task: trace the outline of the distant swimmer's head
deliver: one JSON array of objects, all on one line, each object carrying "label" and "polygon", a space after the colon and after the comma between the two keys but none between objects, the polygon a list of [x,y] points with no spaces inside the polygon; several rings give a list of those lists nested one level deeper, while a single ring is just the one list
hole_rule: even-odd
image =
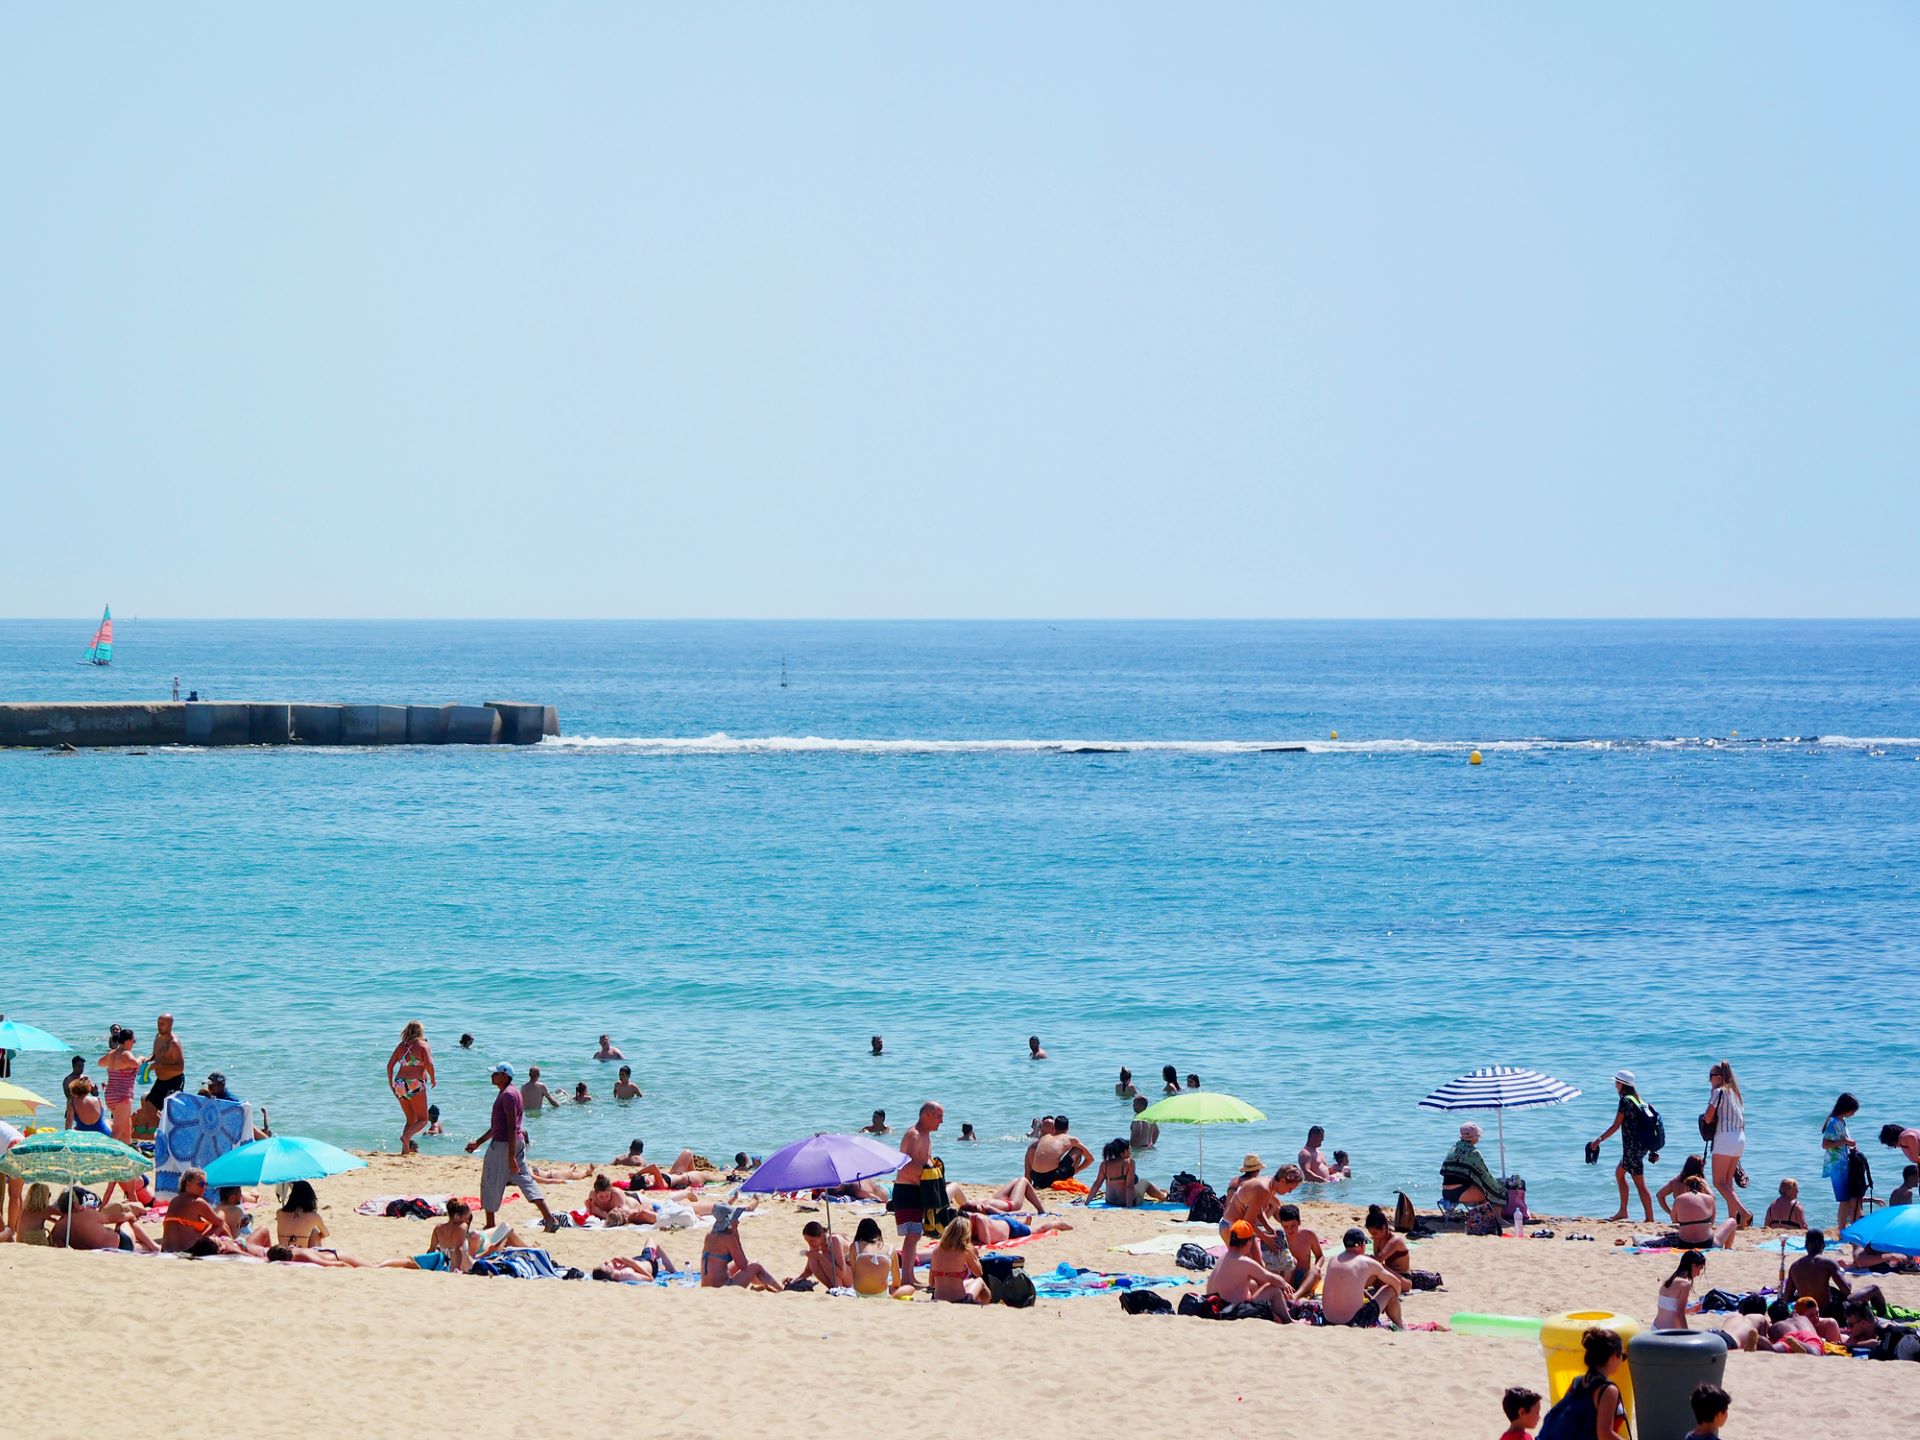
[{"label": "distant swimmer's head", "polygon": [[1133,1102],[1133,1110],[1136,1115],[1148,1108],[1148,1099],[1144,1096],[1135,1096]]},{"label": "distant swimmer's head", "polygon": [[536,1081],[540,1078],[541,1071],[539,1066],[529,1066],[528,1073],[528,1079],[529,1083]]},{"label": "distant swimmer's head", "polygon": [[1038,1053],[1041,1047],[1038,1035],[1030,1035],[1028,1041],[1029,1049],[1031,1053]]},{"label": "distant swimmer's head", "polygon": [[1132,1084],[1132,1073],[1129,1068],[1122,1066],[1119,1070],[1119,1083],[1124,1086]]},{"label": "distant swimmer's head", "polygon": [[460,1047],[464,1049],[471,1049],[475,1043],[474,1038],[470,1033],[462,1033],[458,1042]]},{"label": "distant swimmer's head", "polygon": [[635,1138],[630,1141],[628,1155],[637,1156],[642,1154],[644,1150],[644,1143],[642,1139]]},{"label": "distant swimmer's head", "polygon": [[873,1035],[870,1040],[871,1052],[874,1055],[882,1055],[884,1048],[883,1041],[883,1037],[879,1035]]},{"label": "distant swimmer's head", "polygon": [[1186,1089],[1198,1091],[1201,1087],[1200,1077],[1196,1074],[1191,1073],[1186,1076]]},{"label": "distant swimmer's head", "polygon": [[1323,1126],[1313,1125],[1309,1130],[1307,1137],[1307,1142],[1310,1147],[1316,1147],[1323,1143],[1326,1133]]},{"label": "distant swimmer's head", "polygon": [[630,1080],[632,1072],[631,1066],[623,1065],[618,1069],[618,1077],[623,1080]]},{"label": "distant swimmer's head", "polygon": [[963,1122],[961,1129],[961,1139],[964,1141],[972,1141],[977,1139],[972,1122]]},{"label": "distant swimmer's head", "polygon": [[514,1068],[509,1064],[502,1062],[494,1066],[490,1076],[495,1087],[504,1088],[512,1083],[514,1078]]},{"label": "distant swimmer's head", "polygon": [[428,1106],[428,1115],[430,1122],[438,1122],[441,1117],[440,1107],[437,1104]]},{"label": "distant swimmer's head", "polygon": [[1068,1135],[1070,1131],[1070,1123],[1068,1117],[1063,1114],[1058,1114],[1052,1117],[1053,1134],[1058,1135]]}]

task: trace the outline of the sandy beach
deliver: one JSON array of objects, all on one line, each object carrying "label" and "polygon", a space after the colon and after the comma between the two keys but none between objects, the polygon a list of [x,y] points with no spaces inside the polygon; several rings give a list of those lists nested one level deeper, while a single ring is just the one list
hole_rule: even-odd
[{"label": "sandy beach", "polygon": [[[1513,1383],[1546,1388],[1537,1345],[1444,1333],[1401,1334],[1125,1315],[1113,1295],[1040,1303],[1025,1311],[809,1294],[778,1295],[83,1254],[4,1244],[0,1267],[15,1392],[32,1394],[37,1433],[96,1431],[125,1423],[134,1408],[173,1429],[366,1436],[414,1433],[484,1437],[617,1425],[655,1436],[816,1433],[828,1427],[875,1428],[904,1413],[923,1435],[975,1435],[1009,1423],[1075,1429],[1121,1419],[1130,1434],[1389,1431],[1464,1440],[1500,1432],[1499,1393]],[[1575,1308],[1607,1308],[1648,1321],[1669,1257],[1625,1254],[1612,1243],[1634,1227],[1543,1218],[1541,1227],[1594,1234],[1594,1242],[1442,1236],[1416,1243],[1415,1266],[1444,1274],[1445,1290],[1408,1297],[1408,1322],[1444,1321],[1456,1310],[1539,1315]],[[1920,1388],[1904,1364],[1735,1353],[1725,1380],[1736,1401],[1728,1433],[1746,1440],[1794,1440],[1851,1429],[1894,1435],[1920,1430]],[[359,1216],[353,1206],[371,1195],[474,1192],[480,1168],[475,1159],[371,1156],[369,1167],[319,1184],[324,1216],[341,1250],[372,1261],[424,1249],[428,1222]],[[1062,1262],[1106,1270],[1177,1274],[1170,1256],[1117,1254],[1115,1247],[1170,1233],[1177,1216],[1070,1208],[1074,1230],[1034,1241],[1020,1251],[1036,1275]],[[697,1260],[700,1232],[567,1230],[543,1242],[558,1262],[584,1267],[657,1238],[683,1267]],[[798,1270],[804,1212],[791,1202],[769,1201],[741,1230],[747,1251],[783,1277]],[[1778,1256],[1739,1249],[1711,1257],[1709,1284],[1758,1286],[1776,1277]],[[1328,1240],[1359,1218],[1355,1208],[1306,1203],[1305,1220]],[[1883,1280],[1890,1300],[1920,1306],[1920,1277]],[[588,1181],[547,1187],[550,1201],[582,1205]],[[834,1207],[840,1227],[879,1207]],[[502,1213],[524,1223],[531,1210],[516,1199]],[[98,1384],[103,1366],[129,1383]]]}]

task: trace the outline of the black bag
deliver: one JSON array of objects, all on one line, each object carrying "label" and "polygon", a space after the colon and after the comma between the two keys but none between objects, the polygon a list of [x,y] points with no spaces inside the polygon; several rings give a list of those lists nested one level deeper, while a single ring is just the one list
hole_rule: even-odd
[{"label": "black bag", "polygon": [[1177,1307],[1178,1315],[1209,1319],[1218,1319],[1226,1305],[1220,1296],[1213,1294],[1197,1294],[1189,1292],[1182,1295]]},{"label": "black bag", "polygon": [[1920,1360],[1920,1336],[1912,1327],[1903,1325],[1885,1325],[1880,1328],[1875,1342],[1869,1353],[1874,1360],[1893,1360],[1897,1359]]},{"label": "black bag", "polygon": [[1738,1311],[1745,1296],[1720,1288],[1713,1288],[1701,1297],[1700,1307],[1703,1312],[1712,1313],[1721,1313]]},{"label": "black bag", "polygon": [[1393,1215],[1393,1228],[1403,1235],[1411,1233],[1419,1223],[1416,1208],[1406,1192],[1398,1192]]},{"label": "black bag", "polygon": [[1154,1290],[1138,1289],[1125,1291],[1119,1298],[1123,1311],[1129,1315],[1148,1314],[1173,1314],[1173,1305]]},{"label": "black bag", "polygon": [[1224,1207],[1220,1198],[1214,1190],[1203,1182],[1197,1182],[1189,1190],[1186,1202],[1189,1206],[1188,1222],[1217,1223],[1223,1218]]},{"label": "black bag", "polygon": [[1169,1201],[1178,1204],[1188,1203],[1188,1195],[1192,1187],[1198,1183],[1197,1178],[1189,1172],[1176,1173],[1166,1192]]},{"label": "black bag", "polygon": [[1203,1247],[1193,1242],[1186,1242],[1181,1245],[1176,1253],[1175,1262],[1178,1267],[1205,1272],[1216,1265],[1216,1258]]},{"label": "black bag", "polygon": [[1664,1122],[1658,1111],[1642,1098],[1635,1097],[1637,1102],[1628,1106],[1628,1124],[1631,1128],[1635,1142],[1649,1160],[1658,1161],[1659,1152],[1665,1149],[1667,1140]]},{"label": "black bag", "polygon": [[1437,1272],[1422,1270],[1414,1270],[1409,1273],[1413,1291],[1435,1291],[1443,1288],[1443,1277]]},{"label": "black bag", "polygon": [[987,1283],[989,1294],[997,1302],[1010,1308],[1030,1308],[1035,1304],[1036,1292],[1034,1281],[1022,1270],[1017,1270],[1004,1280],[997,1281],[989,1276]]},{"label": "black bag", "polygon": [[1024,1269],[1024,1257],[1000,1254],[980,1256],[983,1276],[989,1283],[1009,1279],[1015,1273]]}]

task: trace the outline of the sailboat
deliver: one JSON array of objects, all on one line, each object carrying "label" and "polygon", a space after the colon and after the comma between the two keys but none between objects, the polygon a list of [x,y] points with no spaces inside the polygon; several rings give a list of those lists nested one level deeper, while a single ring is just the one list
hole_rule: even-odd
[{"label": "sailboat", "polygon": [[86,653],[86,663],[98,666],[110,665],[112,659],[113,639],[110,605],[103,610],[103,616]]}]

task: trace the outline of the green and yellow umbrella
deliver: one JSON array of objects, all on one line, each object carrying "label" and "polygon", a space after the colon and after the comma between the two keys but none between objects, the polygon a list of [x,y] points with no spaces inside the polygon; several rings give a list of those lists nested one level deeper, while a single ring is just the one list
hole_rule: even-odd
[{"label": "green and yellow umbrella", "polygon": [[39,1108],[52,1103],[31,1091],[7,1081],[0,1081],[0,1117],[11,1117],[30,1116]]},{"label": "green and yellow umbrella", "polygon": [[[1216,1123],[1246,1123],[1264,1120],[1265,1114],[1239,1098],[1219,1092],[1184,1091],[1151,1105],[1134,1118],[1154,1123],[1172,1123],[1191,1124],[1201,1127]],[[1200,1178],[1204,1179],[1204,1127],[1199,1132],[1199,1157],[1197,1168]]]}]

